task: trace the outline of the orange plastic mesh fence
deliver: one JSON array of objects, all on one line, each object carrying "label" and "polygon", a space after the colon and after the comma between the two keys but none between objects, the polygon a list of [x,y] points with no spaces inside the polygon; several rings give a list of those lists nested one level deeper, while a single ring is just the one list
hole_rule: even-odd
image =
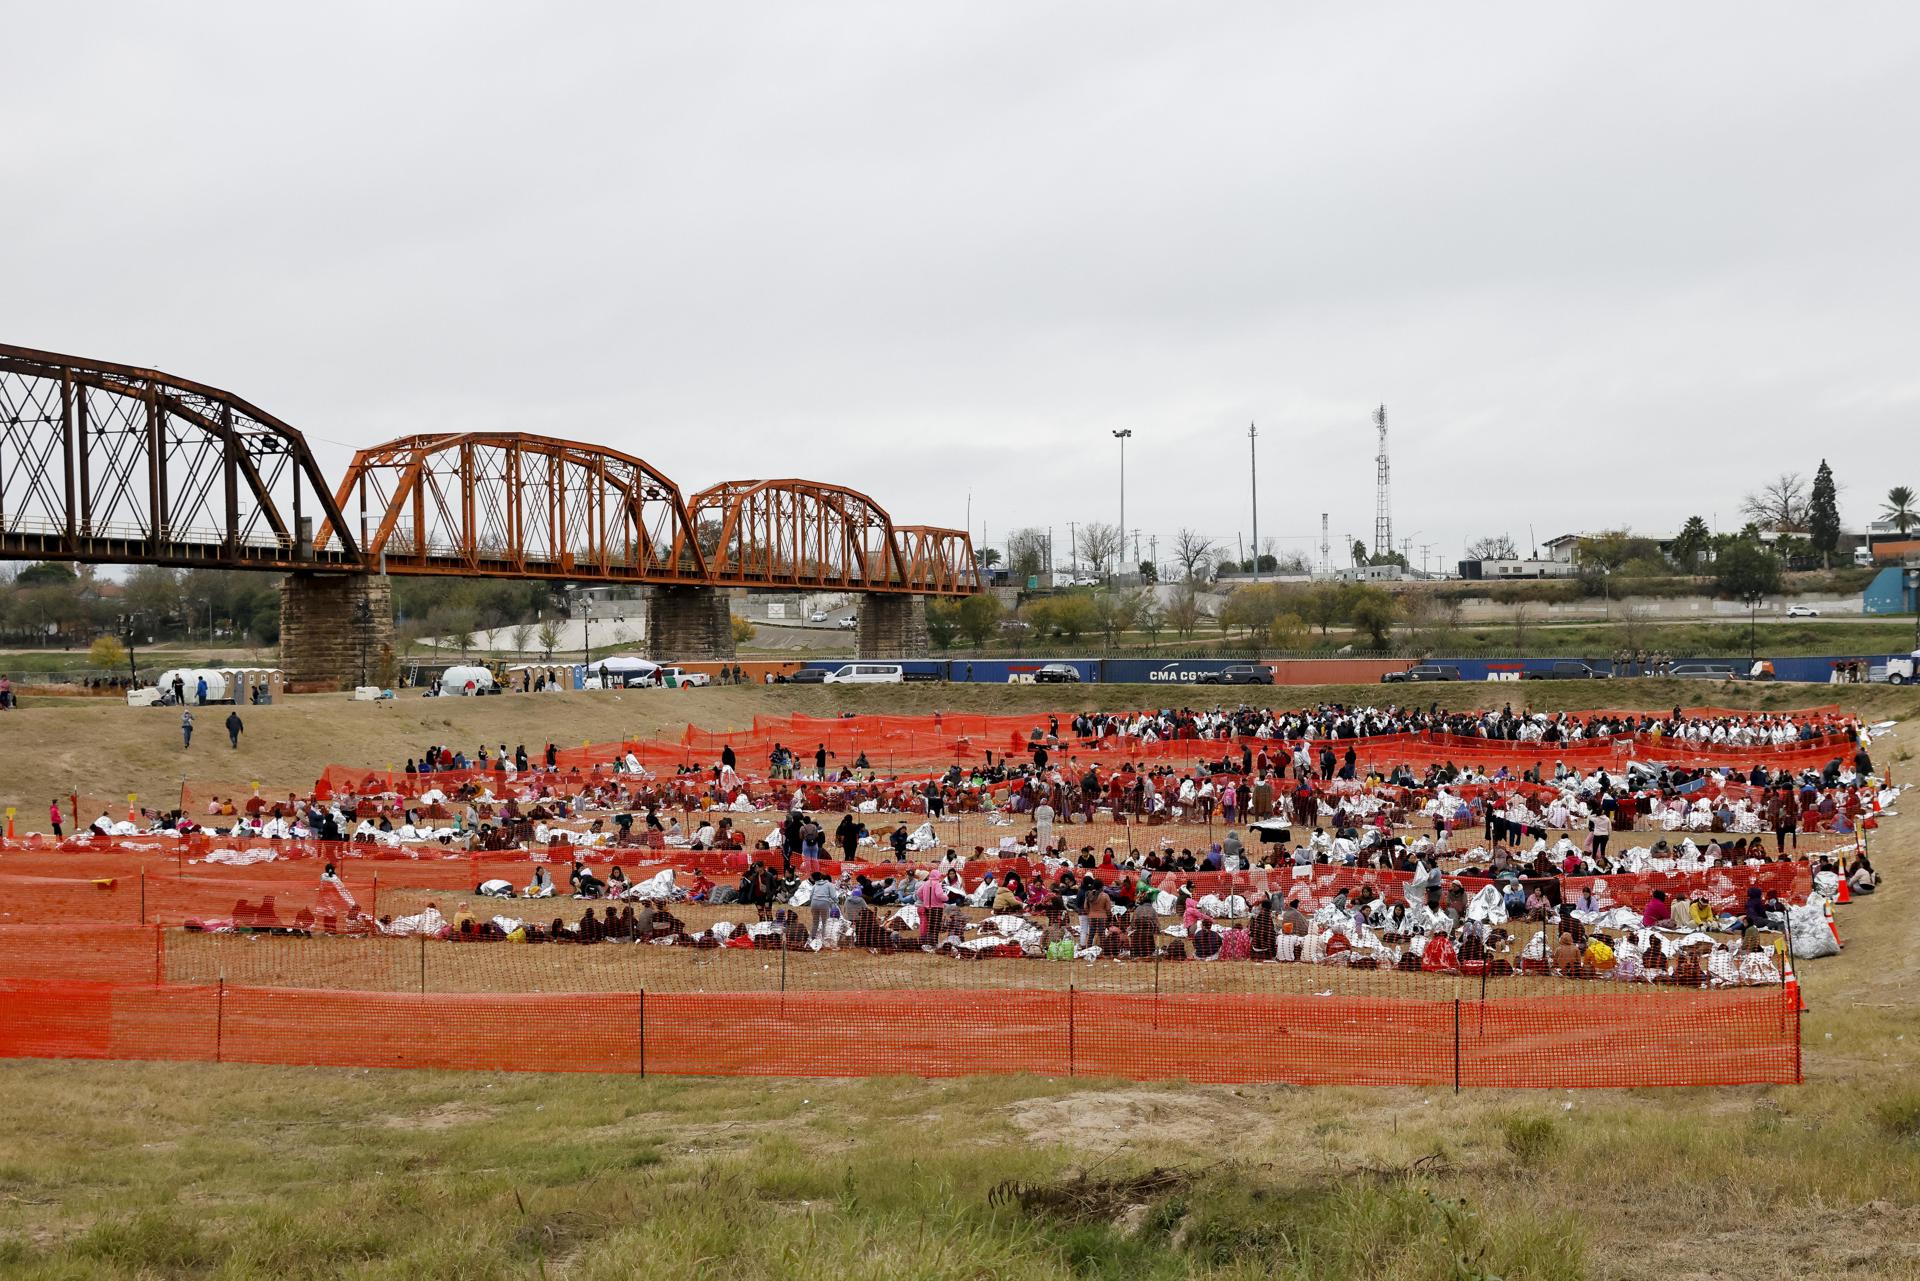
[{"label": "orange plastic mesh fence", "polygon": [[211,935],[122,927],[59,931],[0,927],[0,1056],[159,1059],[283,1064],[727,1075],[830,1075],[1026,1073],[1215,1081],[1577,1088],[1798,1081],[1798,989],[1787,987],[1702,989],[1519,975],[1494,978],[1279,963],[965,961],[939,956],[602,946],[479,944],[410,939]]},{"label": "orange plastic mesh fence", "polygon": [[29,984],[0,982],[0,1056],[186,1060],[298,1065],[737,1075],[1037,1074],[1235,1082],[1568,1088],[1797,1082],[1798,1013],[1778,990],[1630,994],[1606,999],[1529,998],[1481,1002],[1254,994],[1162,995],[1067,991],[915,990],[769,993],[471,994],[340,991],[212,985],[131,986],[72,982]]}]

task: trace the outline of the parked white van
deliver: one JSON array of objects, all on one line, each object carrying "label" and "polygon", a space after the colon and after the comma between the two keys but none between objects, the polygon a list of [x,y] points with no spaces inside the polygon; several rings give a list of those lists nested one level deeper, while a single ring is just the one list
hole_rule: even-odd
[{"label": "parked white van", "polygon": [[845,665],[835,670],[828,671],[824,679],[826,683],[902,683],[904,679],[904,668],[899,664],[862,662]]}]

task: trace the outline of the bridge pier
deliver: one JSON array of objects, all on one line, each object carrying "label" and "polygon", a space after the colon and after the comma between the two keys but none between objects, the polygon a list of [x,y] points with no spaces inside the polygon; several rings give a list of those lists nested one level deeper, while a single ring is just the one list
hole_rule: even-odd
[{"label": "bridge pier", "polygon": [[728,593],[722,590],[703,587],[663,587],[650,590],[647,599],[648,650],[655,661],[710,660],[732,660],[736,655]]},{"label": "bridge pier", "polygon": [[856,630],[857,657],[865,659],[911,659],[929,657],[930,646],[925,597],[920,595],[865,594],[860,604]]},{"label": "bridge pier", "polygon": [[361,684],[380,684],[383,670],[391,665],[393,633],[391,582],[386,576],[300,573],[287,574],[280,583],[280,665],[290,688],[337,690]]}]

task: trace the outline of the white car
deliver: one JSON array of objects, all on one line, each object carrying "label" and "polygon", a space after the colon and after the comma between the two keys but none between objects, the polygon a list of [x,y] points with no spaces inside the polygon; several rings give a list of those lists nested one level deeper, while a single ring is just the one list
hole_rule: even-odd
[{"label": "white car", "polygon": [[813,623],[824,623],[828,621],[828,617],[826,613],[822,611],[814,611],[809,616],[808,622]]},{"label": "white car", "polygon": [[858,663],[846,665],[826,673],[824,683],[902,683],[904,679],[904,669],[900,664],[877,663]]},{"label": "white car", "polygon": [[1788,618],[1816,618],[1820,616],[1819,611],[1814,607],[1796,604],[1788,607],[1785,613]]},{"label": "white car", "polygon": [[858,625],[856,616],[847,616],[838,620],[837,625],[841,630],[855,630]]},{"label": "white car", "polygon": [[666,667],[661,669],[659,676],[661,684],[672,684],[682,687],[704,687],[711,684],[711,679],[708,673],[687,671],[678,667]]}]

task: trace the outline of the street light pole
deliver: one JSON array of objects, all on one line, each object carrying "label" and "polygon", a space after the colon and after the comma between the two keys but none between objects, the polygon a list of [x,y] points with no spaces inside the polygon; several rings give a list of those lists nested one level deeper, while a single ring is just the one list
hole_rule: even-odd
[{"label": "street light pole", "polygon": [[1126,526],[1125,517],[1125,450],[1126,442],[1133,434],[1132,429],[1121,429],[1112,431],[1113,437],[1120,441],[1120,519],[1118,528],[1120,543],[1116,556],[1115,575],[1117,580],[1119,563],[1124,557],[1124,547]]},{"label": "street light pole", "polygon": [[1251,421],[1248,434],[1250,457],[1250,479],[1252,514],[1252,539],[1254,548],[1253,569],[1253,580],[1256,585],[1260,583],[1260,542],[1258,532],[1257,465],[1257,428]]}]

